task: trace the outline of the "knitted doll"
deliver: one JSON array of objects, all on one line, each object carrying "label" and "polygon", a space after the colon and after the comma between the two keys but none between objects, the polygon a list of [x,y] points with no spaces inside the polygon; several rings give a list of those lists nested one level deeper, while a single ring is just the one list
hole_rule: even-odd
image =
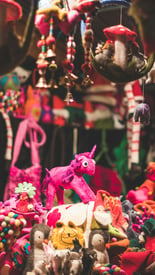
[{"label": "knitted doll", "polygon": [[32,227],[30,235],[30,240],[31,248],[29,256],[28,256],[25,268],[23,272],[23,275],[25,275],[29,273],[29,272],[33,272],[36,274],[47,274],[46,266],[45,264],[47,261],[45,251],[44,253],[43,243],[46,240],[48,240],[50,232],[50,227],[45,224],[41,224],[43,223],[39,224],[36,224]]}]

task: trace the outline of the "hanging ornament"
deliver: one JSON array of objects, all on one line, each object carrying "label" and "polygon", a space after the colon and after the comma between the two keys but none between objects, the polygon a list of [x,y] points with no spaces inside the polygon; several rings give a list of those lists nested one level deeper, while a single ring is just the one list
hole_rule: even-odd
[{"label": "hanging ornament", "polygon": [[73,36],[69,36],[68,38],[67,45],[67,52],[66,59],[63,64],[64,69],[66,74],[65,75],[65,85],[67,89],[67,92],[65,100],[67,103],[68,104],[74,101],[71,91],[71,87],[73,87],[75,83],[74,81],[78,78],[77,77],[74,73],[73,75],[74,65],[75,64],[73,64],[75,56],[76,50],[76,45],[74,41],[74,37]]},{"label": "hanging ornament", "polygon": [[139,44],[135,41],[137,36],[136,32],[126,27],[121,24],[117,25],[111,26],[104,29],[103,31],[105,35],[108,40],[102,44],[98,44],[96,49],[95,54],[91,51],[91,58],[92,66],[103,76],[113,82],[120,83],[124,83],[132,81],[138,79],[147,74],[153,65],[154,61],[154,56],[153,54],[147,57],[142,53],[140,51]]},{"label": "hanging ornament", "polygon": [[34,86],[37,88],[48,88],[48,87],[45,77],[46,71],[48,64],[48,62],[46,60],[46,47],[45,36],[42,35],[41,40],[39,40],[37,44],[38,48],[41,48],[41,51],[36,62],[39,75],[40,75],[40,77],[36,85]]},{"label": "hanging ornament", "polygon": [[92,47],[93,41],[93,31],[91,27],[91,23],[92,19],[90,14],[87,15],[86,24],[86,28],[84,34],[83,42],[84,52],[84,64],[82,64],[81,68],[83,72],[84,78],[83,76],[82,86],[84,87],[88,87],[92,85],[93,83],[93,82],[90,77],[91,73],[92,73],[92,69],[90,55],[90,51]]},{"label": "hanging ornament", "polygon": [[146,103],[144,103],[144,91],[145,81],[143,78],[142,82],[143,98],[143,102],[140,103],[136,105],[136,107],[133,114],[133,121],[135,122],[139,122],[145,125],[146,126],[150,124],[150,122],[151,114],[149,105]]},{"label": "hanging ornament", "polygon": [[50,27],[49,34],[46,39],[47,50],[46,53],[46,60],[47,60],[49,64],[48,66],[51,72],[51,80],[49,84],[49,87],[57,89],[58,87],[54,78],[55,74],[56,69],[57,71],[56,56],[56,52],[55,54],[56,47],[56,43],[55,38],[53,34],[53,17],[51,17],[50,20]]}]

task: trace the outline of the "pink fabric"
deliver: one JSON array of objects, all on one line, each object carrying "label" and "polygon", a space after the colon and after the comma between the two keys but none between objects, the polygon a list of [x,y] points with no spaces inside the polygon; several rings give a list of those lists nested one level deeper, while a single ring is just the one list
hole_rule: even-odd
[{"label": "pink fabric", "polygon": [[[46,137],[45,133],[41,127],[31,118],[28,118],[20,122],[16,135],[15,141],[14,144],[13,157],[9,173],[8,181],[5,188],[3,200],[5,201],[9,199],[12,194],[14,194],[16,188],[18,184],[24,182],[24,181],[32,183],[36,188],[36,193],[35,197],[37,200],[41,200],[40,197],[41,185],[40,187],[41,168],[39,156],[39,147],[43,145],[45,143]],[[32,166],[26,169],[20,169],[15,166],[15,164],[17,160],[20,153],[21,148],[23,141],[25,144],[25,146],[31,149],[31,158]],[[37,134],[39,133],[41,137],[41,141],[39,143],[37,140]],[[26,139],[26,134],[28,133],[30,138],[30,142],[29,143]]]},{"label": "pink fabric", "polygon": [[79,196],[84,203],[88,203],[90,201],[94,201],[96,197],[94,193],[91,189],[86,182],[83,177],[84,174],[87,174],[91,176],[95,173],[95,161],[93,160],[94,152],[96,148],[96,146],[94,146],[91,152],[82,153],[77,155],[75,155],[75,159],[71,161],[70,165],[62,167],[56,167],[52,169],[49,172],[48,170],[43,182],[43,189],[46,188],[46,198],[47,196],[46,207],[47,209],[51,209],[52,207],[55,195],[57,195],[58,203],[60,205],[64,203],[64,189],[73,189]]}]

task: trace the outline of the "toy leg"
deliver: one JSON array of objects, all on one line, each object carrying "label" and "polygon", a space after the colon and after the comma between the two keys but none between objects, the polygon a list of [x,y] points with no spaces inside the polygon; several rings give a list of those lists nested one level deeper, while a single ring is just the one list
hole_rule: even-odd
[{"label": "toy leg", "polygon": [[56,192],[56,189],[53,183],[51,182],[53,181],[49,181],[48,184],[46,195],[47,196],[46,203],[46,208],[49,210],[52,208]]},{"label": "toy leg", "polygon": [[147,180],[149,179],[145,180],[143,184],[137,189],[139,190],[130,190],[127,195],[126,198],[127,199],[132,203],[135,204],[142,202],[149,199],[153,199],[153,195],[155,194],[155,182],[151,180]]}]

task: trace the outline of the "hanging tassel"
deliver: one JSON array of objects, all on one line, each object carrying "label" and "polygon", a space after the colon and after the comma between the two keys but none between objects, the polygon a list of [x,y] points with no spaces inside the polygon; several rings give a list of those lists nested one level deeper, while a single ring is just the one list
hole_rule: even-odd
[{"label": "hanging tassel", "polygon": [[75,49],[76,47],[73,36],[69,36],[68,38],[67,45],[67,52],[66,59],[63,64],[64,69],[66,73],[65,78],[66,85],[67,91],[66,97],[64,101],[66,101],[68,105],[69,104],[74,101],[71,91],[71,88],[74,84],[74,80],[78,79],[77,78],[77,76],[73,74],[74,66],[73,61],[74,63],[75,54],[76,50]]},{"label": "hanging tassel", "polygon": [[84,33],[84,40],[83,45],[85,53],[84,58],[84,64],[82,64],[81,68],[83,72],[84,78],[83,76],[82,86],[85,87],[89,87],[89,86],[93,85],[93,81],[91,80],[90,76],[92,72],[91,60],[90,56],[90,52],[91,50],[94,37],[93,36],[93,31],[91,27],[91,22],[92,20],[91,15],[88,15],[86,21],[86,29]]}]

